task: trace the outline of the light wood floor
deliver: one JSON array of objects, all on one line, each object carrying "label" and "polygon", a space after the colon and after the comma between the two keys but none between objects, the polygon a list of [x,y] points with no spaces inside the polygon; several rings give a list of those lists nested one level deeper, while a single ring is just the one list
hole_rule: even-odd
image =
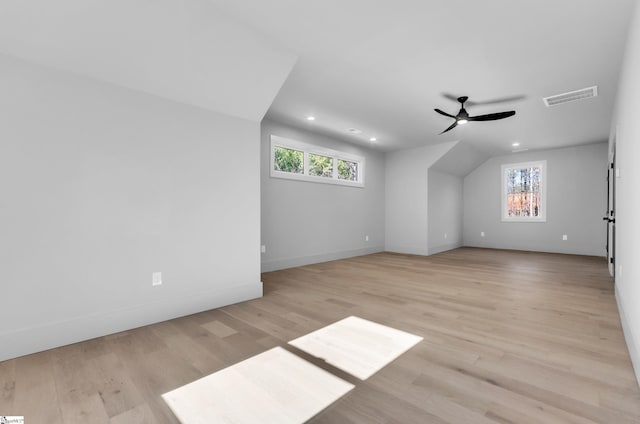
[{"label": "light wood floor", "polygon": [[[354,390],[313,419],[312,423],[394,423],[598,423],[615,424],[640,423],[640,391],[634,377],[617,312],[612,281],[601,258],[464,248],[428,257],[378,254],[264,274],[264,298],[0,363],[0,415],[26,415],[26,423],[173,423],[177,422],[159,395],[275,346],[281,346],[356,385]],[[286,342],[350,315],[354,315],[422,336],[424,340],[374,376],[363,382],[290,347]]]}]

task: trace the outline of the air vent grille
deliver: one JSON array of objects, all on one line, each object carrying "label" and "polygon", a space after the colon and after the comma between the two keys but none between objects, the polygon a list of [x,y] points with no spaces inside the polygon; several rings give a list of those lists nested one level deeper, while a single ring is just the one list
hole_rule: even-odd
[{"label": "air vent grille", "polygon": [[598,94],[598,87],[596,86],[586,88],[543,98],[544,103],[548,107],[554,106],[560,104],[596,97]]}]

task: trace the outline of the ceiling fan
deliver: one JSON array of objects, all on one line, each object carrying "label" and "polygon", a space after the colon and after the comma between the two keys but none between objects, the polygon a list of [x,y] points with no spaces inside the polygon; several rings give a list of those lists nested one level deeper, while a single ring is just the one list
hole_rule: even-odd
[{"label": "ceiling fan", "polygon": [[510,111],[474,116],[469,116],[464,107],[464,103],[468,100],[468,96],[462,96],[456,100],[461,103],[461,108],[457,115],[451,115],[439,109],[434,109],[437,113],[455,119],[454,123],[439,134],[442,134],[451,130],[459,125],[465,124],[470,121],[487,121],[503,119],[510,117],[517,113],[514,111]]}]

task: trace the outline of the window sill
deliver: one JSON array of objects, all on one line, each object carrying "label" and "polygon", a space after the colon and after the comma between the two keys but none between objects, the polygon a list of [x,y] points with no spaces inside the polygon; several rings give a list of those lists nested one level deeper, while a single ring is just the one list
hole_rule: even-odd
[{"label": "window sill", "polygon": [[501,222],[508,223],[544,223],[547,221],[546,218],[503,218],[502,217]]},{"label": "window sill", "polygon": [[269,175],[273,178],[285,179],[298,181],[311,182],[325,184],[329,184],[352,187],[361,188],[365,187],[364,183],[337,179],[325,177],[321,177],[311,176],[303,174],[297,174],[275,171],[275,170]]}]

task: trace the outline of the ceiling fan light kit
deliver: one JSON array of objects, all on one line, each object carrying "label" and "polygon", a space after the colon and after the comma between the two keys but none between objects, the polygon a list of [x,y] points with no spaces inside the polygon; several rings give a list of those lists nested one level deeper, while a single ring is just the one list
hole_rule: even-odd
[{"label": "ceiling fan light kit", "polygon": [[510,117],[517,113],[514,111],[510,111],[474,116],[470,116],[464,107],[464,103],[468,100],[468,96],[462,96],[456,100],[461,103],[461,108],[457,115],[454,116],[439,109],[434,109],[437,113],[455,120],[452,125],[439,134],[442,134],[451,130],[457,126],[465,124],[471,121],[489,121],[502,119]]}]

